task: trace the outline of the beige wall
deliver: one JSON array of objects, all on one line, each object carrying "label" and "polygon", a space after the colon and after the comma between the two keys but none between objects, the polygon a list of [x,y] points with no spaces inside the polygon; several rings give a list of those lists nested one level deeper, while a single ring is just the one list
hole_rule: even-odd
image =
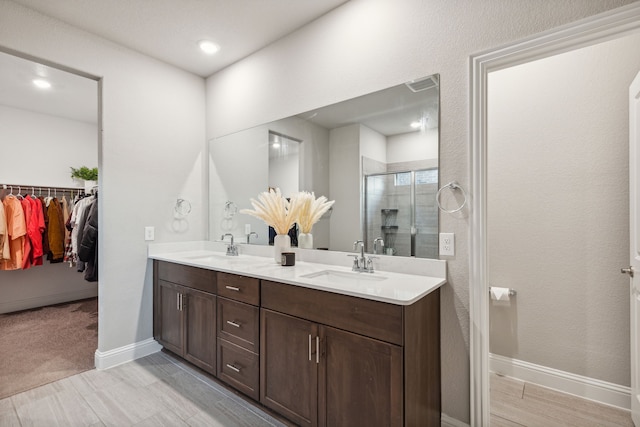
[{"label": "beige wall", "polygon": [[628,261],[629,236],[628,167],[628,86],[640,69],[640,34],[491,73],[489,77],[488,108],[488,215],[489,279],[491,286],[515,288],[518,293],[510,305],[493,301],[490,310],[490,349],[493,353],[584,376],[628,386],[630,379],[628,278],[618,272]]},{"label": "beige wall", "polygon": [[[352,0],[294,33],[207,79],[207,137],[214,137],[381,89],[423,76],[439,73],[441,78],[440,169],[442,183],[456,180],[469,190],[468,163],[469,55],[629,3],[625,0],[586,1],[506,0],[464,1],[460,0]],[[444,287],[441,296],[442,318],[442,408],[445,415],[469,422],[469,303],[468,214],[466,210],[459,215],[441,215],[440,230],[456,233],[456,256],[448,259],[449,284]]]}]

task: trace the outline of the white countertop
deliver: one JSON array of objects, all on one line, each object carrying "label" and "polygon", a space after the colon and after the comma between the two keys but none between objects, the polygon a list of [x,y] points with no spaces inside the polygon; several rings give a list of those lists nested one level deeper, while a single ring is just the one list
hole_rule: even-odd
[{"label": "white countertop", "polygon": [[[273,257],[259,256],[242,253],[238,256],[226,256],[224,250],[214,250],[225,246],[216,245],[217,242],[206,242],[210,244],[179,244],[175,245],[167,244],[149,245],[149,258],[159,260],[278,282],[395,304],[400,305],[409,305],[446,283],[446,278],[427,275],[410,274],[388,271],[377,270],[373,273],[358,273],[351,270],[351,258],[344,257],[343,265],[309,262],[300,260],[308,250],[296,254],[295,266],[286,267],[276,263]],[[444,268],[437,267],[435,271],[445,272]],[[444,263],[446,261],[430,260]],[[304,277],[310,275],[316,277]]]}]

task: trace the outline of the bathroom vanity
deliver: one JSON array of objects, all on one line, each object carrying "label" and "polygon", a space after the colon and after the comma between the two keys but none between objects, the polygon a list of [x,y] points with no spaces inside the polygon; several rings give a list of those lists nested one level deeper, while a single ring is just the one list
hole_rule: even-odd
[{"label": "bathroom vanity", "polygon": [[242,393],[299,425],[312,426],[432,426],[440,425],[440,316],[439,287],[445,282],[443,278],[386,272],[354,273],[345,267],[297,261],[295,268],[276,265],[272,258],[252,256],[225,257],[223,253],[177,252],[152,255],[154,279],[154,337],[165,348],[206,371]]}]

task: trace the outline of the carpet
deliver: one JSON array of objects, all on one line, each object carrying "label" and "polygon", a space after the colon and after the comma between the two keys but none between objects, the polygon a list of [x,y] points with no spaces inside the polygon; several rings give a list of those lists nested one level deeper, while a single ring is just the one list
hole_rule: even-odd
[{"label": "carpet", "polygon": [[94,356],[98,342],[97,337],[98,333],[97,298],[89,299],[0,315],[0,399],[94,368]]}]

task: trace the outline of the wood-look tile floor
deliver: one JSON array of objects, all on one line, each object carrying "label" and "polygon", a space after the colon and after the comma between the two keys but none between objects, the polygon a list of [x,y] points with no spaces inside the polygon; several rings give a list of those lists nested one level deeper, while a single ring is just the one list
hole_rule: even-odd
[{"label": "wood-look tile floor", "polygon": [[629,411],[624,410],[598,403],[529,383],[490,373],[491,427],[542,427],[571,426],[588,427],[592,426],[633,427]]},{"label": "wood-look tile floor", "polygon": [[251,404],[192,367],[164,353],[157,353],[105,371],[91,370],[0,400],[0,427],[52,426],[77,427],[95,426],[180,427],[212,426],[216,427],[239,426],[247,427],[258,426],[286,426],[260,408]]}]

